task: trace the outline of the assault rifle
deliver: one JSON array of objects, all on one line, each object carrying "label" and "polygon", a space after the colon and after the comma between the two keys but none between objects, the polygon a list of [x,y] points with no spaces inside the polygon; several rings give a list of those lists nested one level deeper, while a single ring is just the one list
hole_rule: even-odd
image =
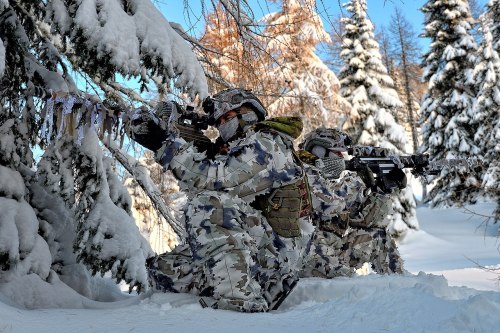
[{"label": "assault rifle", "polygon": [[481,160],[475,159],[447,159],[431,161],[429,154],[414,154],[406,156],[394,155],[386,148],[367,146],[355,146],[340,150],[345,151],[353,158],[345,161],[346,170],[357,171],[367,167],[373,172],[375,177],[387,188],[392,188],[396,186],[390,176],[391,172],[396,169],[411,169],[412,174],[422,177],[428,175],[437,175],[444,169],[448,168],[467,173],[480,170],[482,166]]},{"label": "assault rifle", "polygon": [[210,140],[202,132],[208,128],[208,123],[206,115],[194,112],[193,108],[188,106],[186,109],[179,104],[173,101],[159,102],[155,109],[150,111],[138,109],[136,113],[132,116],[132,122],[134,135],[134,139],[139,142],[146,143],[153,140],[157,145],[146,147],[156,152],[161,146],[161,143],[168,137],[169,133],[176,132],[187,141],[193,142],[201,151],[207,150],[212,144]]}]

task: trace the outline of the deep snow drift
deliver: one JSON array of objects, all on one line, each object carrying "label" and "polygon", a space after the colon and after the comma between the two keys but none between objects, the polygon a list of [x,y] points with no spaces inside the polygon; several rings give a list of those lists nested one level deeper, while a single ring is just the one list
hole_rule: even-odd
[{"label": "deep snow drift", "polygon": [[[497,273],[477,268],[477,264],[495,268],[500,267],[500,256],[497,237],[498,225],[484,223],[484,218],[478,215],[472,215],[459,208],[435,210],[420,206],[417,210],[421,231],[409,233],[400,247],[408,272],[403,276],[381,276],[376,274],[331,280],[303,279],[278,311],[261,314],[245,314],[220,310],[202,309],[198,302],[198,297],[184,294],[166,294],[158,293],[139,296],[121,296],[122,300],[111,302],[88,302],[79,305],[88,309],[54,309],[22,310],[0,302],[0,332],[179,332],[333,332],[497,332],[500,324],[500,288],[497,282]],[[493,210],[494,204],[485,203],[467,207],[479,214],[487,214]],[[59,299],[65,295],[46,295]]]}]

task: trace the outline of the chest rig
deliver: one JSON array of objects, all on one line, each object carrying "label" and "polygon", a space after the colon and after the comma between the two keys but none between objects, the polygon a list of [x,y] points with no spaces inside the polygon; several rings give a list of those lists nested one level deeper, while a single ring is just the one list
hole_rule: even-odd
[{"label": "chest rig", "polygon": [[[253,207],[260,210],[272,228],[274,232],[283,237],[288,238],[297,237],[301,235],[300,222],[300,218],[312,215],[312,202],[307,177],[303,170],[301,177],[296,182],[277,188],[273,189],[270,193],[258,196],[252,204]],[[293,145],[288,138],[284,138],[284,141],[293,153],[293,157],[297,164],[303,165],[301,161],[294,150]],[[278,131],[270,130],[264,130],[276,134],[283,137]]]}]

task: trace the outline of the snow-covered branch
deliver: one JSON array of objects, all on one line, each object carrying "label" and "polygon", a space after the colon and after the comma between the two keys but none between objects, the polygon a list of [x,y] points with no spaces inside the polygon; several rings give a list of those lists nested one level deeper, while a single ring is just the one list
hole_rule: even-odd
[{"label": "snow-covered branch", "polygon": [[163,200],[161,192],[156,185],[151,182],[147,168],[134,158],[115,146],[114,142],[111,141],[105,145],[113,155],[125,168],[134,178],[149,197],[157,210],[165,219],[176,233],[181,243],[185,238],[186,233],[184,228],[180,224],[171,213],[165,204]]}]

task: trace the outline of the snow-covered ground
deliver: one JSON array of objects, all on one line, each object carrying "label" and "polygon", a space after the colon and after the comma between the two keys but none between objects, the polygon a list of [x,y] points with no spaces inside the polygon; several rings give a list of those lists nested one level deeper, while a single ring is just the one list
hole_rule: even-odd
[{"label": "snow-covered ground", "polygon": [[[285,332],[289,333],[336,332],[451,332],[500,332],[500,288],[497,282],[497,273],[479,268],[479,265],[500,269],[499,241],[497,237],[498,225],[486,224],[480,215],[472,215],[464,209],[447,209],[433,210],[421,206],[417,211],[421,231],[410,232],[399,247],[409,272],[402,276],[382,276],[373,274],[331,280],[303,279],[278,311],[261,314],[246,314],[220,310],[202,309],[196,296],[182,294],[155,294],[141,296],[127,296],[121,301],[105,303],[89,302],[88,309],[54,309],[22,310],[0,302],[0,333],[21,332],[223,332]],[[478,214],[489,215],[495,206],[489,202],[467,207]]]}]

